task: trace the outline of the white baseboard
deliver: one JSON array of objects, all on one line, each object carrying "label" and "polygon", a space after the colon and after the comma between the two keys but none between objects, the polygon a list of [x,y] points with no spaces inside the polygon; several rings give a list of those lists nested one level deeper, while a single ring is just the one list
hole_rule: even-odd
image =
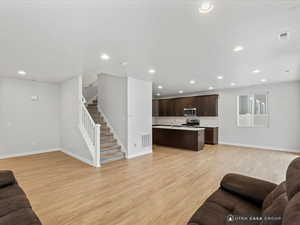
[{"label": "white baseboard", "polygon": [[135,154],[131,154],[126,156],[127,159],[130,159],[145,155],[150,154],[152,154],[152,151],[146,151],[144,152],[137,153]]},{"label": "white baseboard", "polygon": [[0,154],[0,159],[5,159],[9,158],[22,157],[32,155],[46,153],[50,152],[61,151],[61,148],[58,147],[58,148],[49,149],[45,150],[41,150],[26,152],[19,153],[7,154]]},{"label": "white baseboard", "polygon": [[77,155],[78,154],[75,154],[71,152],[65,150],[61,150],[62,152],[74,158],[87,164],[89,164],[89,165],[94,167],[93,161]]},{"label": "white baseboard", "polygon": [[22,157],[39,154],[53,152],[59,152],[59,151],[64,153],[85,163],[90,165],[94,167],[93,161],[87,159],[70,152],[62,149],[63,148],[58,147],[58,148],[44,150],[40,150],[28,152],[17,153],[11,154],[5,154],[1,155],[0,153],[0,159],[5,159],[18,157]]},{"label": "white baseboard", "polygon": [[221,142],[218,144],[224,145],[228,145],[244,147],[255,148],[269,150],[273,150],[287,152],[291,152],[300,153],[300,149],[296,150],[298,149],[294,149],[280,148],[267,146],[251,145],[247,144],[231,143],[225,142]]}]

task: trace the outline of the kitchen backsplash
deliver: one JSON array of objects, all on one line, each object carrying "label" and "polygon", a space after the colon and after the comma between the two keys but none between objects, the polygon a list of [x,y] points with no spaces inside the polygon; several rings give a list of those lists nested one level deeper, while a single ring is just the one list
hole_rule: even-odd
[{"label": "kitchen backsplash", "polygon": [[[153,124],[159,124],[174,125],[178,125],[185,124],[186,122],[186,118],[184,117],[153,117]],[[198,117],[200,120],[200,125],[203,126],[219,126],[219,118],[217,117]]]}]

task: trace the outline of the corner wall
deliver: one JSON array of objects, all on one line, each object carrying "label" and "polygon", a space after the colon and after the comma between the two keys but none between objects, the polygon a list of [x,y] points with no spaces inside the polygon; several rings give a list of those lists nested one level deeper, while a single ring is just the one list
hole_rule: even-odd
[{"label": "corner wall", "polygon": [[61,94],[60,99],[60,113],[61,115],[60,120],[61,128],[60,126],[61,134],[61,146],[64,152],[72,156],[89,164],[93,164],[93,160],[87,145],[80,132],[79,125],[79,119],[80,113],[79,102],[81,101],[82,91],[82,84],[81,77],[76,77],[69,80],[62,82],[60,86],[60,90]]},{"label": "corner wall", "polygon": [[[150,153],[152,153],[152,82],[133,78],[129,77],[128,80],[128,142],[128,153],[127,157],[130,158]],[[143,148],[142,141],[142,135],[150,135],[150,145]]]},{"label": "corner wall", "polygon": [[100,74],[98,77],[98,104],[102,112],[105,116],[109,125],[113,128],[114,133],[119,139],[122,143],[122,144],[126,149],[127,143],[127,78],[104,74]]}]

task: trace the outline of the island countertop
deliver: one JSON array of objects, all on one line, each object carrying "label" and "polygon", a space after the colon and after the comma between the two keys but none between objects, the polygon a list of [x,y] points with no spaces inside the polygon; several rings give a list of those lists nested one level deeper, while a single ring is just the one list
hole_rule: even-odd
[{"label": "island countertop", "polygon": [[192,127],[177,125],[153,125],[152,128],[157,129],[165,129],[180,130],[195,131],[201,131],[206,129],[204,128],[196,127]]}]

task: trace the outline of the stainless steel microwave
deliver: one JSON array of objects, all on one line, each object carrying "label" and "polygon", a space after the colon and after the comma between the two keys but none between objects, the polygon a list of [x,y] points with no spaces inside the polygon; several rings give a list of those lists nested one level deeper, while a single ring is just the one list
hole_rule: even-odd
[{"label": "stainless steel microwave", "polygon": [[195,108],[184,108],[184,116],[187,117],[193,117],[197,116],[197,109]]}]

